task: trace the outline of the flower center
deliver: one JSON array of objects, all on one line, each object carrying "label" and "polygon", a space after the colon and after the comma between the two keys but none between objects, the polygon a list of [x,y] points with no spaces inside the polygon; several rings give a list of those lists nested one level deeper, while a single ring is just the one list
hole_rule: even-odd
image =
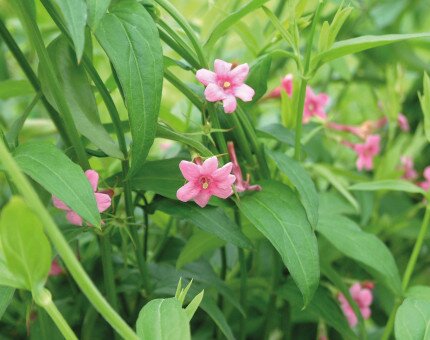
[{"label": "flower center", "polygon": [[208,189],[210,182],[210,178],[204,176],[202,177],[201,177],[199,181],[202,186],[203,189]]},{"label": "flower center", "polygon": [[230,88],[231,84],[229,81],[225,81],[223,84],[223,88],[226,89]]}]

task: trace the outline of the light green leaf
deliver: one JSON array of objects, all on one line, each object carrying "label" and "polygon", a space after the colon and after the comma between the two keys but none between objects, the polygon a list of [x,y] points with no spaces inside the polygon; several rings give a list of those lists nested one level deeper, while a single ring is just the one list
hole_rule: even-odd
[{"label": "light green leaf", "polygon": [[20,96],[24,96],[32,94],[35,92],[33,87],[28,80],[5,80],[0,82],[0,100],[4,100]]},{"label": "light green leaf", "polygon": [[318,221],[319,198],[314,184],[311,178],[301,164],[281,152],[275,151],[268,151],[268,155],[274,160],[278,168],[286,175],[297,190],[300,196],[300,199],[306,211],[307,217],[313,228],[316,228]]},{"label": "light green leaf", "polygon": [[161,340],[170,340],[174,339],[191,340],[190,327],[187,313],[183,310],[179,301],[175,298],[170,298],[168,299],[156,299],[149,302],[144,306],[140,312],[136,325],[138,335],[140,339]]},{"label": "light green leaf", "polygon": [[412,298],[406,298],[397,311],[395,321],[395,337],[399,340],[425,340],[430,339],[430,301]]},{"label": "light green leaf", "polygon": [[83,54],[85,42],[85,30],[87,15],[87,9],[86,4],[84,0],[73,0],[73,2],[66,0],[53,0],[54,2],[59,8],[64,20],[67,30],[69,34],[72,39],[75,49],[77,59],[79,62]]},{"label": "light green leaf", "polygon": [[82,169],[74,163],[52,144],[40,142],[33,142],[30,144],[22,144],[15,150],[14,155],[15,160],[23,171],[46,189],[47,191],[56,196],[85,220],[95,226],[100,227],[101,219],[96,203],[94,193],[90,184]]},{"label": "light green leaf", "polygon": [[409,288],[408,289],[405,295],[409,298],[414,298],[422,300],[429,300],[430,302],[430,287],[428,286],[413,286]]},{"label": "light green leaf", "polygon": [[312,62],[314,66],[316,66],[347,55],[356,53],[373,48],[390,44],[410,39],[430,37],[430,33],[417,33],[415,34],[392,34],[377,36],[363,36],[337,42],[329,49],[317,55]]},{"label": "light green leaf", "polygon": [[305,305],[309,304],[316,289],[317,289],[320,275],[319,268],[319,261],[317,240],[307,219],[306,214],[298,198],[290,188],[282,183],[274,181],[267,181],[259,183],[262,187],[262,191],[247,195],[237,202],[239,209],[246,217],[273,245],[280,254],[285,264],[303,296]]},{"label": "light green leaf", "polygon": [[157,128],[157,120],[159,112],[163,79],[163,56],[157,28],[151,16],[144,7],[136,1],[130,0],[124,0],[111,7],[109,13],[102,18],[95,33],[98,40],[110,59],[116,72],[124,94],[130,122],[132,139],[130,177],[142,167],[154,140]]},{"label": "light green leaf", "polygon": [[324,236],[326,240],[347,257],[351,258],[364,266],[365,269],[369,271],[372,276],[379,280],[395,294],[400,295],[402,291],[399,273],[393,256],[383,242],[374,235],[363,231],[352,221],[347,218],[340,215],[336,216],[328,213],[320,215],[317,231]]},{"label": "light green leaf", "polygon": [[410,182],[403,180],[380,180],[382,181],[377,181],[361,183],[354,184],[353,186],[349,187],[349,190],[364,191],[378,191],[382,190],[393,191],[399,191],[411,193],[419,193],[425,195],[425,191],[418,186]]},{"label": "light green leaf", "polygon": [[185,309],[185,311],[188,317],[189,321],[191,321],[191,320],[199,306],[203,298],[204,294],[204,290],[194,297],[194,298],[188,305]]},{"label": "light green leaf", "polygon": [[347,19],[351,13],[353,9],[352,7],[348,7],[344,8],[340,7],[339,8],[335,15],[331,24],[330,23],[330,28],[329,33],[327,39],[327,48],[333,47],[332,46],[340,30]]},{"label": "light green leaf", "polygon": [[[73,56],[67,40],[63,35],[51,42],[47,49],[54,69],[57,75],[61,89],[65,95],[76,126],[77,130],[108,155],[112,157],[123,159],[124,156],[117,145],[104,128],[98,115],[98,111],[96,101],[89,81],[84,68],[83,64],[78,64]],[[41,67],[39,74],[41,81],[43,91],[49,102],[56,108],[55,101],[50,90],[50,86],[49,81],[45,75]]]},{"label": "light green leaf", "polygon": [[194,203],[185,203],[168,200],[163,200],[157,204],[156,208],[168,214],[184,220],[187,220],[201,229],[237,246],[247,248],[251,247],[251,243],[241,231],[237,225],[226,215],[222,208],[212,207],[208,206],[203,209],[198,206]]},{"label": "light green leaf", "polygon": [[18,197],[13,197],[3,209],[1,213],[0,224],[0,234],[2,242],[3,251],[6,261],[7,268],[19,281],[24,283],[26,289],[31,290],[37,289],[44,285],[48,275],[51,265],[51,247],[48,240],[43,231],[43,225],[36,215],[30,210],[22,199]]},{"label": "light green leaf", "polygon": [[228,29],[248,14],[254,11],[264,5],[268,0],[252,0],[246,4],[242,7],[225,18],[215,27],[205,44],[205,48],[211,48],[215,44],[217,40],[223,36]]},{"label": "light green leaf", "polygon": [[94,31],[97,27],[99,22],[106,13],[109,6],[111,2],[111,0],[86,0],[88,16],[87,19],[88,24]]},{"label": "light green leaf", "polygon": [[295,146],[295,135],[294,131],[291,130],[284,127],[283,125],[274,123],[276,124],[272,124],[265,126],[261,127],[258,131],[257,129],[258,134],[263,137],[267,137],[272,138],[280,142],[291,146]]},{"label": "light green leaf", "polygon": [[7,308],[11,302],[15,291],[13,288],[4,286],[0,286],[0,321],[3,316]]},{"label": "light green leaf", "polygon": [[423,88],[424,92],[423,94],[419,94],[419,98],[424,118],[424,127],[425,135],[427,139],[428,142],[430,142],[430,80],[429,76],[425,73],[424,72],[423,81]]}]

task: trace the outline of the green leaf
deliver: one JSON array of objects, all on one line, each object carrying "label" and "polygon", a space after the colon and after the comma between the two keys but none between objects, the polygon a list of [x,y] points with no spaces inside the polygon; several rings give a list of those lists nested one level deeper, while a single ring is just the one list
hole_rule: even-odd
[{"label": "green leaf", "polygon": [[26,285],[23,281],[16,278],[12,272],[8,269],[4,256],[1,252],[0,255],[0,286],[5,286],[20,289],[26,289]]},{"label": "green leaf", "polygon": [[149,302],[144,306],[140,312],[136,325],[138,335],[140,339],[163,340],[179,339],[184,340],[191,340],[190,327],[187,314],[182,308],[180,302],[175,298],[170,298],[168,299],[156,299]]},{"label": "green leaf", "polygon": [[35,92],[33,87],[28,80],[5,80],[0,82],[0,100],[4,100],[20,96],[24,96],[32,94]]},{"label": "green leaf", "polygon": [[423,88],[424,92],[423,94],[419,94],[419,98],[422,110],[424,117],[424,127],[426,139],[430,142],[430,80],[429,76],[425,73],[424,72],[423,81]]},{"label": "green leaf", "polygon": [[40,142],[33,142],[26,144],[22,144],[15,150],[14,155],[15,160],[22,170],[29,176],[45,188],[47,191],[56,196],[85,220],[95,226],[100,227],[101,219],[97,207],[93,190],[89,182],[82,169],[74,163],[52,144]]},{"label": "green leaf", "polygon": [[417,33],[415,34],[392,34],[377,36],[363,36],[337,42],[329,49],[317,55],[312,62],[314,66],[325,63],[330,61],[350,54],[354,54],[359,52],[377,47],[386,45],[410,39],[430,37],[430,33]]},{"label": "green leaf", "polygon": [[136,1],[124,0],[111,7],[109,13],[102,18],[96,32],[96,36],[111,61],[119,79],[124,94],[130,122],[132,139],[131,154],[131,167],[129,175],[131,176],[141,168],[153,143],[157,128],[157,120],[159,112],[163,79],[163,56],[157,28],[152,18],[145,8]]},{"label": "green leaf", "polygon": [[212,234],[201,231],[196,231],[187,241],[178,258],[176,263],[176,267],[179,268],[183,267],[184,265],[192,262],[200,258],[204,254],[215,249],[220,247],[226,243]]},{"label": "green leaf", "polygon": [[201,229],[237,246],[249,248],[251,245],[250,241],[246,238],[239,228],[225,213],[222,208],[212,207],[208,206],[204,208],[201,208],[194,203],[185,203],[168,200],[163,200],[156,205],[156,208],[168,214],[176,217],[180,219],[186,220],[192,223]]},{"label": "green leaf", "polygon": [[294,147],[295,145],[295,135],[294,131],[291,130],[284,127],[283,125],[274,123],[276,124],[272,124],[262,127],[257,131],[260,136],[264,137],[268,137],[276,140],[280,142]]},{"label": "green leaf", "polygon": [[15,291],[13,288],[4,286],[0,286],[0,321],[3,316],[7,308],[11,302]]},{"label": "green leaf", "polygon": [[200,308],[206,312],[215,323],[224,335],[227,340],[234,340],[235,338],[231,329],[223,313],[216,304],[213,299],[209,298],[207,294],[201,303]]},{"label": "green leaf", "polygon": [[429,300],[430,302],[430,287],[428,286],[413,286],[409,288],[408,289],[405,295],[409,298],[413,298],[423,300]]},{"label": "green leaf", "polygon": [[[78,63],[73,56],[67,40],[63,35],[51,42],[47,49],[59,82],[61,89],[67,98],[67,103],[72,114],[77,130],[108,155],[112,157],[123,159],[125,157],[103,126],[98,115],[98,111],[96,101],[89,81],[83,65]],[[49,81],[45,75],[41,67],[39,74],[41,81],[43,92],[52,106],[56,107],[55,101],[50,90],[50,86]]]},{"label": "green leaf", "polygon": [[0,234],[2,242],[3,252],[6,260],[6,264],[11,273],[29,290],[34,290],[43,286],[48,276],[51,265],[51,247],[48,240],[43,231],[43,225],[36,215],[30,210],[21,198],[17,197],[13,197],[3,209],[1,214],[0,223]]},{"label": "green leaf", "polygon": [[100,21],[107,11],[111,2],[111,0],[86,0],[88,16],[87,19],[88,25],[94,30],[96,29]]},{"label": "green leaf", "polygon": [[419,193],[425,195],[425,191],[423,189],[412,183],[404,180],[383,180],[379,181],[376,181],[363,183],[359,183],[349,187],[349,190],[364,191],[378,191],[382,190],[393,191],[399,191],[411,193]]},{"label": "green leaf", "polygon": [[236,11],[229,15],[225,18],[219,23],[217,25],[212,32],[209,37],[205,44],[205,48],[210,48],[215,44],[217,40],[224,36],[226,31],[245,16],[259,8],[270,0],[252,0]]},{"label": "green leaf", "polygon": [[189,321],[191,321],[191,320],[199,306],[203,298],[204,294],[204,290],[194,297],[194,298],[188,305],[185,309],[185,311],[188,317]]},{"label": "green leaf", "polygon": [[333,44],[340,30],[347,19],[351,13],[353,9],[352,7],[348,7],[344,8],[340,7],[339,8],[335,15],[331,24],[330,23],[330,28],[329,33],[327,39],[327,48],[332,47]]},{"label": "green leaf", "polygon": [[395,294],[400,295],[402,291],[399,273],[393,256],[383,242],[374,235],[363,231],[352,221],[347,218],[340,215],[334,216],[328,213],[320,215],[317,231],[331,244],[343,254],[363,265],[365,269],[369,271],[372,276],[379,280]]},{"label": "green leaf", "polygon": [[261,182],[262,191],[247,195],[237,202],[239,209],[246,217],[273,245],[280,254],[285,264],[303,296],[305,305],[308,305],[318,285],[320,273],[317,240],[307,219],[306,214],[298,198],[290,188],[282,183],[274,181]]},{"label": "green leaf", "polygon": [[72,39],[75,49],[77,59],[79,62],[83,54],[85,42],[85,30],[87,13],[87,9],[86,4],[84,0],[75,0],[72,2],[68,0],[53,0],[55,4],[59,7],[65,23],[65,25],[69,34]]},{"label": "green leaf", "polygon": [[403,340],[413,340],[430,339],[430,301],[412,298],[406,298],[397,311],[395,321],[395,333],[396,339]]},{"label": "green leaf", "polygon": [[272,59],[270,55],[265,55],[257,60],[254,65],[251,66],[249,75],[247,79],[246,84],[250,86],[255,90],[255,94],[251,102],[245,104],[245,106],[255,104],[259,99],[263,97],[267,90],[267,75],[270,71]]},{"label": "green leaf", "polygon": [[286,175],[297,190],[300,196],[300,200],[305,208],[308,219],[314,229],[316,228],[318,221],[319,197],[312,179],[300,163],[294,160],[281,152],[275,151],[268,151],[269,156],[274,160],[278,168]]}]

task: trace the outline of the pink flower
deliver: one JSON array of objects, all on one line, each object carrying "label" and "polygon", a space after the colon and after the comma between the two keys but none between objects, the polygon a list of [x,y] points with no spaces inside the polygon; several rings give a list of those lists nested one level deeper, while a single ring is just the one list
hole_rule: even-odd
[{"label": "pink flower", "polygon": [[[93,170],[86,170],[85,174],[93,189],[99,213],[106,211],[111,205],[111,198],[109,193],[101,192],[97,191],[99,176],[97,172]],[[57,197],[53,196],[52,198],[54,206],[59,209],[66,211],[66,217],[68,221],[72,224],[76,225],[81,226],[83,222],[82,217],[72,210],[63,202]]]},{"label": "pink flower", "polygon": [[410,128],[408,120],[406,116],[401,113],[399,113],[398,118],[398,124],[401,130],[405,132],[409,132],[410,130]]},{"label": "pink flower", "polygon": [[406,156],[402,156],[401,159],[401,168],[403,172],[402,178],[406,180],[414,180],[419,176],[414,168],[414,163],[411,157]]},{"label": "pink flower", "polygon": [[225,113],[231,113],[235,111],[237,106],[236,97],[246,102],[251,101],[255,93],[255,92],[249,85],[243,84],[249,73],[249,68],[248,64],[242,64],[232,69],[232,64],[216,58],[214,65],[215,73],[206,69],[201,69],[197,71],[196,76],[199,81],[206,86],[205,92],[205,96],[208,101],[213,102],[222,101]]},{"label": "pink flower", "polygon": [[329,97],[326,93],[315,94],[311,87],[307,85],[306,92],[306,96],[304,106],[303,123],[308,123],[313,116],[318,117],[324,120],[328,117],[325,111],[325,107],[329,101]]},{"label": "pink flower", "polygon": [[[372,304],[373,298],[372,290],[373,286],[365,285],[360,285],[360,283],[354,283],[349,290],[352,298],[357,304],[364,319],[369,319],[371,315],[371,311],[370,306]],[[358,320],[352,308],[347,300],[343,294],[339,294],[338,299],[341,305],[341,307],[348,321],[350,326],[353,327],[357,324]]]},{"label": "pink flower", "polygon": [[200,159],[196,159],[197,164],[186,161],[181,161],[179,167],[184,178],[189,182],[177,190],[177,197],[180,201],[185,202],[193,200],[202,208],[206,206],[209,200],[212,195],[225,199],[232,195],[232,185],[236,179],[235,175],[230,174],[232,169],[233,164],[230,162],[218,169],[218,162],[217,157],[214,156],[201,163]]},{"label": "pink flower", "polygon": [[423,175],[425,179],[425,181],[419,183],[419,186],[425,190],[428,191],[430,188],[430,166],[429,166],[424,169]]},{"label": "pink flower", "polygon": [[245,181],[244,182],[243,177],[241,169],[236,156],[234,144],[233,142],[228,142],[228,147],[229,155],[233,165],[232,170],[233,174],[236,178],[235,184],[235,188],[237,192],[243,192],[248,190],[251,191],[259,191],[261,190],[261,186],[257,185],[251,185],[249,184],[250,180],[250,176],[251,175],[247,174],[247,180]]},{"label": "pink flower", "polygon": [[291,74],[287,74],[282,80],[281,82],[281,86],[279,86],[272,90],[267,96],[267,98],[277,98],[281,97],[281,90],[284,90],[290,98],[292,96],[293,86],[293,75]]},{"label": "pink flower", "polygon": [[354,151],[357,153],[358,157],[356,164],[358,170],[361,171],[363,168],[367,170],[373,170],[373,158],[380,153],[380,135],[369,135],[363,144],[354,144],[353,147]]},{"label": "pink flower", "polygon": [[58,276],[64,273],[64,272],[60,265],[59,264],[57,259],[54,259],[51,264],[51,267],[49,272],[49,276]]}]

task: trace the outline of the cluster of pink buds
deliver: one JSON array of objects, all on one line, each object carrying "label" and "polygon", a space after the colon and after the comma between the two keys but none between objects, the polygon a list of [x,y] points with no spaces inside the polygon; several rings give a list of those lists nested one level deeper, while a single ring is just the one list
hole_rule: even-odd
[{"label": "cluster of pink buds", "polygon": [[[356,302],[364,319],[369,319],[371,315],[371,311],[370,306],[373,300],[373,295],[372,291],[375,285],[371,282],[365,282],[361,284],[357,282],[350,287],[349,291],[353,300]],[[358,323],[357,317],[353,309],[344,295],[340,293],[338,297],[342,310],[347,319],[350,326],[353,327]]]}]

